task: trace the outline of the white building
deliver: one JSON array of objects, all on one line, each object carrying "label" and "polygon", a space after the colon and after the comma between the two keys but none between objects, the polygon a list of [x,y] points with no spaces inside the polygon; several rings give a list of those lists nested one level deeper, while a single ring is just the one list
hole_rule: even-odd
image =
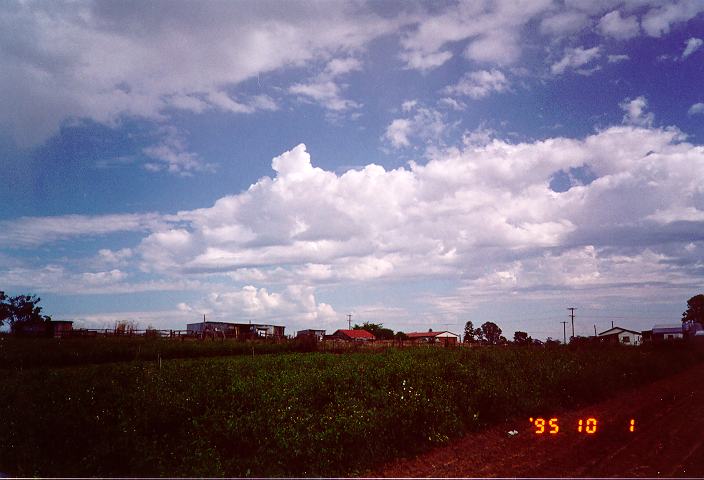
[{"label": "white building", "polygon": [[642,343],[642,333],[619,327],[613,327],[598,334],[600,340],[606,343],[610,343],[628,345],[638,345]]}]

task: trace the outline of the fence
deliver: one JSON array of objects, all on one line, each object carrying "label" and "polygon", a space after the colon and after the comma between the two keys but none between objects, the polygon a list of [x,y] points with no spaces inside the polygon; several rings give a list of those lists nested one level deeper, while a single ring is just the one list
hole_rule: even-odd
[{"label": "fence", "polygon": [[162,338],[196,338],[196,333],[186,330],[158,330],[154,329],[140,330],[134,330],[130,329],[124,330],[107,329],[74,329],[69,331],[63,332],[63,337],[137,337],[135,336]]}]

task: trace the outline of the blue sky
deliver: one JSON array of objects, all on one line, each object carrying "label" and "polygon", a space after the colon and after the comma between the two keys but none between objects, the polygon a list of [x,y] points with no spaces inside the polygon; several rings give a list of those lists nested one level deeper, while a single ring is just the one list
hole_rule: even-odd
[{"label": "blue sky", "polygon": [[358,322],[378,322],[396,330],[461,329],[465,321],[498,323],[510,337],[515,330],[560,338],[568,306],[577,306],[577,334],[589,334],[616,324],[636,329],[678,320],[688,298],[702,291],[704,238],[704,3],[697,1],[494,1],[448,2],[4,2],[0,7],[0,157],[4,179],[0,192],[0,290],[40,295],[47,314],[88,327],[104,327],[124,318],[161,328],[181,328],[205,314],[214,319],[272,322],[296,328],[343,328],[347,312]]}]

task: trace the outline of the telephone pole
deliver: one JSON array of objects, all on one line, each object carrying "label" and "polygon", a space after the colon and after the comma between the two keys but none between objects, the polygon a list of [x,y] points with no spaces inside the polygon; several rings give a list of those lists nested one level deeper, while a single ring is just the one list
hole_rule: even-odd
[{"label": "telephone pole", "polygon": [[352,330],[351,329],[351,322],[352,314],[347,314],[348,324],[348,329]]},{"label": "telephone pole", "polygon": [[563,325],[563,343],[566,344],[566,325],[567,321],[561,321],[561,322]]},{"label": "telephone pole", "polygon": [[574,311],[577,308],[573,307],[568,307],[567,309],[571,311],[570,318],[571,316],[572,334],[572,339],[575,335],[574,328],[574,316],[575,318]]}]

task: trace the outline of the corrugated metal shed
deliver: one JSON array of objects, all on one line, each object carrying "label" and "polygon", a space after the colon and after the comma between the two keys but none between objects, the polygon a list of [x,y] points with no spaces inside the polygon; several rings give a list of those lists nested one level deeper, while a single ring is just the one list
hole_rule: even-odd
[{"label": "corrugated metal shed", "polygon": [[655,325],[652,330],[652,334],[683,334],[683,329],[682,325],[672,324],[662,324],[660,325]]}]

